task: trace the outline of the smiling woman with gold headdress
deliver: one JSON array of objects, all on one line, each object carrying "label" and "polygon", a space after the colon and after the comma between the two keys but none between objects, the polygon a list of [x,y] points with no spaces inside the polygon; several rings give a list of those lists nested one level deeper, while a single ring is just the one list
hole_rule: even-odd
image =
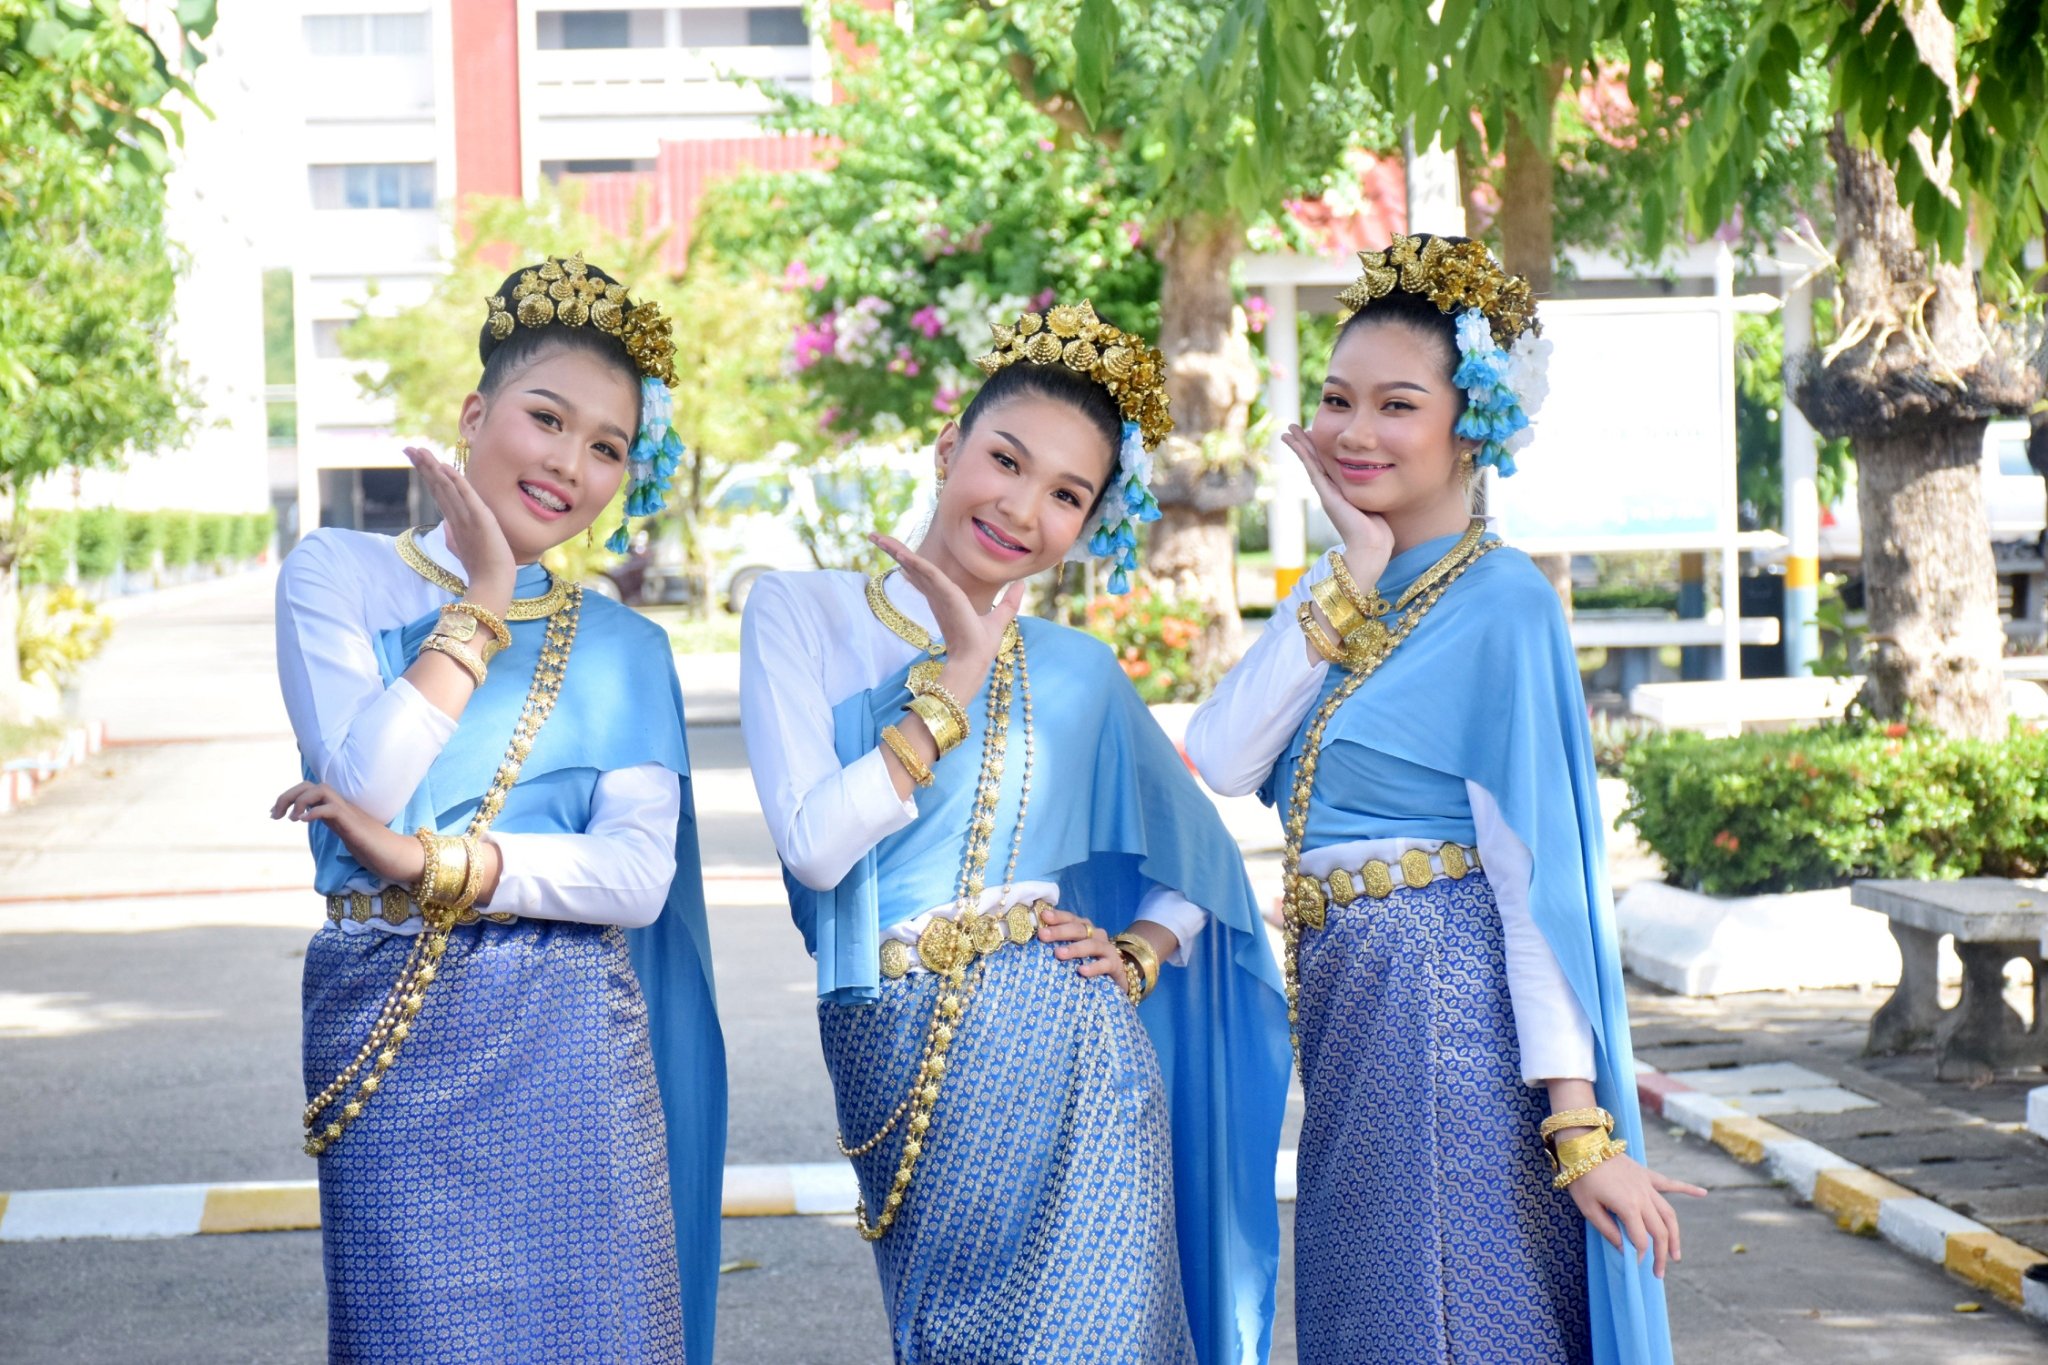
[{"label": "smiling woman with gold headdress", "polygon": [[743,626],[742,718],[756,785],[785,870],[792,911],[817,961],[818,1017],[846,1154],[861,1181],[860,1232],[874,1243],[897,1361],[922,1365],[980,1362],[1240,1362],[1265,1358],[1278,1240],[1272,1181],[1287,1076],[1280,981],[1234,844],[1105,645],[1077,630],[1017,614],[1025,581],[1075,552],[1107,559],[1118,592],[1135,563],[1135,524],[1154,515],[1147,448],[1170,428],[1158,352],[1077,303],[998,327],[984,386],[935,446],[939,490],[930,527],[915,550],[883,538],[899,570],[870,578],[840,571],[771,575],[756,586]]},{"label": "smiling woman with gold headdress", "polygon": [[1547,1365],[1669,1365],[1661,1276],[1679,1241],[1668,1192],[1704,1193],[1641,1166],[1641,1130],[1584,700],[1557,597],[1531,561],[1489,534],[1469,502],[1481,469],[1510,474],[1542,394],[1544,352],[1530,291],[1475,241],[1408,235],[1364,257],[1311,426],[1286,433],[1344,544],[1308,576],[1190,725],[1186,750],[1209,785],[1228,795],[1255,791],[1284,811],[1288,983],[1305,1099],[1295,1216],[1297,1344],[1307,1365],[1500,1361]]},{"label": "smiling woman with gold headdress", "polygon": [[666,634],[632,612],[549,576],[541,553],[592,528],[624,483],[628,516],[654,511],[681,449],[669,428],[672,339],[660,312],[575,256],[517,271],[483,311],[480,382],[462,403],[456,469],[417,449],[407,453],[444,514],[440,527],[393,538],[329,529],[312,532],[285,562],[278,586],[278,669],[307,779],[281,796],[271,814],[307,821],[328,919],[307,950],[304,987],[305,1147],[319,1162],[330,1358],[340,1362],[710,1361],[725,1113],[723,1052],[714,1008],[680,694]]}]

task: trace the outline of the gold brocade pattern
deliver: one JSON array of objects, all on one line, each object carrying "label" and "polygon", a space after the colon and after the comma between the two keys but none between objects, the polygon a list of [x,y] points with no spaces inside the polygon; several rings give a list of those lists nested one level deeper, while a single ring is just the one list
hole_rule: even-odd
[{"label": "gold brocade pattern", "polygon": [[[381,1087],[413,1028],[457,922],[456,914],[436,904],[421,907],[429,915],[363,1044],[351,1062],[308,1104],[302,1115],[305,1153],[318,1158],[334,1145]],[[565,608],[550,617],[526,701],[499,768],[468,826],[466,837],[480,840],[497,816],[559,694],[580,617],[581,587],[569,584]],[[320,1116],[339,1105],[338,1112],[322,1127]]]},{"label": "gold brocade pattern", "polygon": [[[417,544],[417,528],[409,528],[397,537],[397,552],[404,563],[423,578],[460,599],[468,590],[467,584],[460,578],[433,561]],[[572,585],[555,578],[548,592],[540,597],[513,600],[504,617],[508,621],[526,621],[546,618],[563,609],[569,602]]]}]

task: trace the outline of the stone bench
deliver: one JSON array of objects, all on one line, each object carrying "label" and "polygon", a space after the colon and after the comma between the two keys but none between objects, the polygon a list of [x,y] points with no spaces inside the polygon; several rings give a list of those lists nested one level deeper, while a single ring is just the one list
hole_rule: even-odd
[{"label": "stone bench", "polygon": [[[1938,1079],[1981,1082],[2007,1070],[2048,1066],[2048,960],[2044,960],[2044,935],[2048,935],[2048,883],[1971,877],[1956,881],[1862,880],[1852,886],[1852,904],[1884,914],[1901,954],[1901,977],[1893,995],[1872,1017],[1867,1044],[1869,1054],[1888,1055],[1933,1045]],[[2032,968],[2035,1023],[2030,1027],[2004,999],[2005,965],[2016,957],[2027,960]],[[1937,950],[1942,935],[1951,935],[1964,972],[1959,1002],[1947,1010],[1939,1004]]]}]

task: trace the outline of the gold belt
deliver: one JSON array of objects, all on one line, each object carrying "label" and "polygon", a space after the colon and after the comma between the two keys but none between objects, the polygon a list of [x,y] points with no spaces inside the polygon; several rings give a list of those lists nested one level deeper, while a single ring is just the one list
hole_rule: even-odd
[{"label": "gold belt", "polygon": [[913,963],[937,975],[963,968],[975,958],[989,956],[1006,944],[1022,946],[1034,939],[1042,912],[1058,908],[1047,900],[1016,904],[998,916],[969,911],[955,918],[934,916],[919,935],[913,960],[913,946],[899,938],[884,939],[879,948],[881,974],[888,979],[900,979],[912,969]]},{"label": "gold belt", "polygon": [[1422,889],[1440,878],[1459,880],[1481,867],[1479,850],[1446,841],[1433,852],[1413,848],[1392,862],[1370,859],[1357,872],[1335,869],[1323,880],[1297,873],[1287,888],[1284,908],[1287,919],[1300,927],[1322,929],[1329,905],[1345,906],[1362,897],[1384,899],[1400,888]]},{"label": "gold belt", "polygon": [[[411,892],[402,886],[392,885],[375,894],[356,891],[327,895],[326,900],[328,920],[338,923],[345,919],[362,924],[377,918],[392,926],[401,926],[412,920],[425,920]],[[513,923],[517,917],[511,914],[482,912],[469,908],[456,913],[455,924],[473,924],[482,919],[501,924]]]}]

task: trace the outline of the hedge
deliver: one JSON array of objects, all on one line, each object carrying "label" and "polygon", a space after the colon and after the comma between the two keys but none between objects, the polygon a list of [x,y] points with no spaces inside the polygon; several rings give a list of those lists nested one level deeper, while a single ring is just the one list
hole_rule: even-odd
[{"label": "hedge", "polygon": [[32,510],[28,515],[23,543],[16,563],[22,585],[49,585],[63,582],[73,565],[82,581],[109,578],[119,569],[143,573],[151,568],[159,551],[168,567],[188,564],[217,565],[245,562],[260,556],[275,534],[276,513],[197,513],[179,510],[133,511],[110,506],[76,510]]},{"label": "hedge", "polygon": [[1712,894],[1741,895],[1835,887],[1861,877],[1944,879],[1970,876],[2033,877],[2048,869],[2048,736],[2017,725],[2003,742],[1957,740],[1926,730],[1853,722],[1801,731],[1712,739],[1677,731],[1633,743],[1620,764],[1631,798],[1624,816],[1665,863],[1672,883]]}]

